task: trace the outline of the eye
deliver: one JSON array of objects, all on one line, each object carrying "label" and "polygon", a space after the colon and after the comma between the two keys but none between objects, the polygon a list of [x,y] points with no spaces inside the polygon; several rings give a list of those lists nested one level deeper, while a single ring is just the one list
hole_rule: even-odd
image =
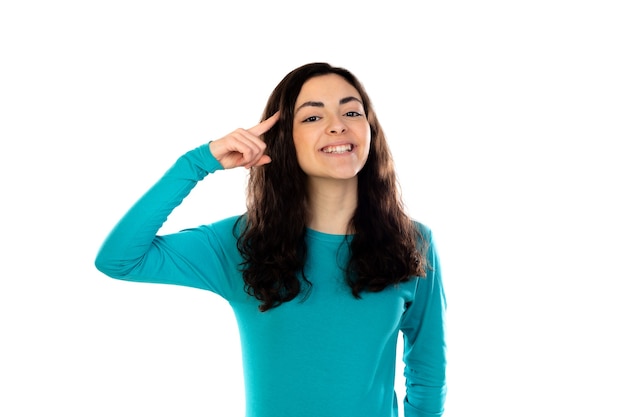
[{"label": "eye", "polygon": [[306,118],[302,121],[305,123],[313,122],[321,119],[320,118],[319,116],[311,116]]},{"label": "eye", "polygon": [[362,116],[362,113],[355,111],[350,111],[345,114],[345,115],[349,117],[358,117]]}]

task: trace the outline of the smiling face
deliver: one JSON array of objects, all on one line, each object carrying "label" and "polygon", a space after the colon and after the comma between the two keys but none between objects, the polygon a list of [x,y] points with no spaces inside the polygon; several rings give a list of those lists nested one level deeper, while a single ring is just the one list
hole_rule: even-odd
[{"label": "smiling face", "polygon": [[312,77],[304,83],[297,98],[294,110],[293,138],[299,165],[310,179],[321,178],[356,181],[356,176],[365,164],[369,153],[371,137],[370,126],[358,91],[341,76],[333,74]]}]

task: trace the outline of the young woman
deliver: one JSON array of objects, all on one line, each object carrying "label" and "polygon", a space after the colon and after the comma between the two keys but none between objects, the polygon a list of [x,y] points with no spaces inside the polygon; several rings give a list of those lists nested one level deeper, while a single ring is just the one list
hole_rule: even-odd
[{"label": "young woman", "polygon": [[[147,193],[124,216],[105,241],[96,259],[96,268],[111,277],[128,280],[182,285],[213,291],[228,300],[234,311],[241,336],[247,417],[397,417],[397,402],[394,390],[396,344],[399,330],[403,333],[406,388],[404,411],[407,417],[441,416],[446,393],[445,301],[438,258],[429,229],[406,215],[398,191],[389,148],[369,98],[359,81],[347,70],[316,62],[293,70],[279,83],[268,100],[261,123],[249,129],[239,129],[222,138],[203,145],[183,155]],[[246,213],[205,226],[162,236],[155,235],[170,214],[203,177],[218,170],[242,167],[250,169]]]}]

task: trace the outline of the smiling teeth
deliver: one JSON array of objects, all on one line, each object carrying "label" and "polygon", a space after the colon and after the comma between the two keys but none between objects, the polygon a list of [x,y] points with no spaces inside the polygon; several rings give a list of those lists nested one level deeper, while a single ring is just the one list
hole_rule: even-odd
[{"label": "smiling teeth", "polygon": [[348,152],[352,150],[352,145],[348,144],[344,145],[332,146],[325,147],[321,150],[325,153],[341,153]]}]

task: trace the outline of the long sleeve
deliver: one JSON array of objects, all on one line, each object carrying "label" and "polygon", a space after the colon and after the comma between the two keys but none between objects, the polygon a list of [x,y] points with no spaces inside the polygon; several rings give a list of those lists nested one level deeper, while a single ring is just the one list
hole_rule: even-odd
[{"label": "long sleeve", "polygon": [[428,259],[430,265],[425,278],[418,278],[414,300],[405,312],[401,326],[404,337],[404,355],[406,386],[407,391],[404,403],[405,417],[434,417],[442,415],[447,391],[446,382],[446,355],[445,322],[446,299],[442,283],[441,273],[438,254],[430,230],[422,226],[423,235],[429,240]]},{"label": "long sleeve", "polygon": [[130,209],[111,231],[101,247],[95,261],[96,268],[110,277],[135,281],[177,284],[205,289],[220,293],[222,289],[215,284],[219,279],[213,280],[207,279],[207,271],[220,274],[218,266],[224,263],[219,240],[211,227],[192,229],[165,236],[156,236],[159,230],[170,214],[205,176],[222,168],[210,152],[209,147],[205,144],[184,154],[175,163]]}]

